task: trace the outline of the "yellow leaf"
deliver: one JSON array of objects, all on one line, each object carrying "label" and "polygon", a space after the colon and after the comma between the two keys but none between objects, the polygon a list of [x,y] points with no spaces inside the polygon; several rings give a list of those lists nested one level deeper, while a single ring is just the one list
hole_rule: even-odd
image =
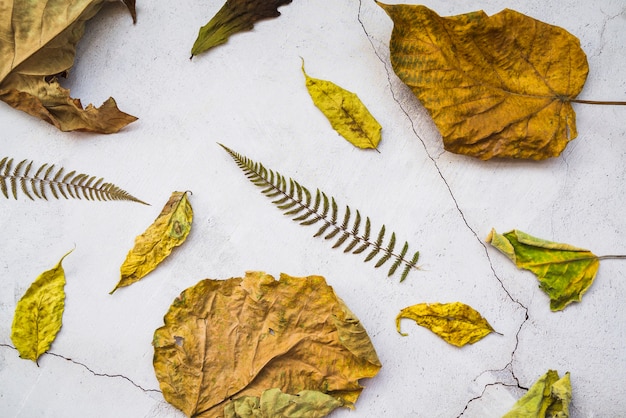
[{"label": "yellow leaf", "polygon": [[190,231],[193,218],[193,210],[187,198],[187,192],[174,192],[153,224],[142,234],[136,237],[134,247],[129,252],[120,269],[121,273],[120,281],[110,293],[114,292],[119,288],[133,284],[155,269],[165,258],[169,256],[174,247],[180,246],[186,239]]},{"label": "yellow leaf", "polygon": [[312,78],[308,76],[304,69],[304,60],[301,68],[306,80],[306,86],[314,103],[323,113],[337,132],[352,144],[360,148],[372,148],[376,149],[381,139],[381,126],[361,101],[357,95],[329,81]]},{"label": "yellow leaf", "polygon": [[19,353],[21,358],[37,361],[39,357],[49,349],[62,325],[62,320],[65,304],[65,296],[64,287],[66,282],[64,270],[62,264],[63,259],[73,251],[70,251],[64,255],[53,269],[43,272],[30,286],[17,304],[12,326],[11,339]]},{"label": "yellow leaf", "polygon": [[343,406],[341,400],[318,391],[304,390],[294,395],[286,394],[281,391],[277,387],[263,392],[260,397],[248,396],[242,397],[227,403],[224,409],[224,418],[273,417],[306,418],[311,418],[324,417],[337,408]]},{"label": "yellow leaf", "polygon": [[468,344],[472,344],[480,340],[491,332],[495,332],[488,322],[478,312],[468,305],[458,302],[444,304],[438,303],[430,304],[424,303],[414,305],[403,309],[396,318],[396,323],[397,331],[403,336],[408,335],[401,332],[400,324],[401,318],[406,318],[414,320],[419,325],[429,329],[450,344],[460,347]]},{"label": "yellow leaf", "polygon": [[564,29],[544,23],[509,9],[488,17],[483,11],[443,18],[424,6],[402,5],[389,5],[378,3],[394,21],[390,44],[391,62],[395,72],[404,83],[408,85],[431,115],[443,138],[445,150],[485,159],[501,157],[541,160],[559,155],[569,142],[577,136],[574,111],[570,102],[582,91],[588,72],[587,59],[578,39]]},{"label": "yellow leaf", "polygon": [[558,372],[550,370],[538,379],[523,397],[519,399],[514,406],[503,418],[535,418],[539,417],[556,418],[569,418],[569,404],[571,400],[571,390],[570,375],[568,371],[563,377],[559,379]]},{"label": "yellow leaf", "polygon": [[493,228],[486,241],[503,253],[519,267],[533,272],[537,277],[540,283],[540,288],[550,296],[550,306],[552,311],[560,311],[573,301],[581,301],[583,295],[594,281],[599,267],[599,257],[588,250],[579,248],[566,244],[553,242],[534,237],[518,230],[513,230],[503,234],[498,234]]},{"label": "yellow leaf", "polygon": [[[86,21],[96,15],[106,1],[102,0],[89,0],[42,2],[9,0],[0,2],[0,99],[15,108],[24,111],[49,123],[64,131],[88,131],[104,133],[116,132],[137,119],[119,110],[114,100],[110,97],[99,109],[90,105],[83,109],[80,100],[71,98],[68,90],[61,87],[57,80],[58,76],[65,76],[73,64],[77,43],[83,35]],[[134,18],[134,0],[124,0]]]},{"label": "yellow leaf", "polygon": [[[266,393],[270,389],[278,389],[285,395],[295,395],[304,391],[316,391],[301,408],[334,408],[341,405],[351,407],[363,389],[358,379],[376,376],[381,366],[375,351],[363,326],[320,276],[294,277],[282,274],[279,281],[262,272],[247,272],[245,277],[222,280],[206,279],[187,289],[174,301],[164,319],[165,325],[154,332],[154,369],[165,399],[188,416],[201,417],[221,416],[238,408],[255,408],[264,405],[276,413],[261,416],[282,416],[278,411],[285,398],[274,392]],[[338,400],[329,404],[327,399],[326,395]]]}]

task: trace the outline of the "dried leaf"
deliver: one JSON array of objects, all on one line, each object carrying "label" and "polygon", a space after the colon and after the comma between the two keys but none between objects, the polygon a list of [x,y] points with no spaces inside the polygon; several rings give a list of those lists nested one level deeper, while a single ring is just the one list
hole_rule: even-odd
[{"label": "dried leaf", "polygon": [[[256,397],[269,410],[282,407],[285,397],[275,392],[265,393],[270,389],[278,389],[285,395],[296,395],[302,391],[316,391],[336,399],[337,404],[318,394],[312,394],[302,407],[310,408],[319,404],[320,414],[341,405],[351,407],[363,389],[358,379],[375,376],[381,367],[375,351],[363,326],[320,276],[297,278],[282,274],[279,281],[262,272],[247,272],[245,278],[222,280],[205,279],[182,293],[173,303],[164,319],[165,325],[155,331],[153,342],[155,348],[154,363],[155,372],[165,399],[188,416],[201,417],[221,416],[244,405],[256,408]],[[262,416],[281,416],[277,409]]]},{"label": "dried leaf", "polygon": [[540,283],[540,288],[550,296],[550,306],[552,311],[563,310],[570,302],[581,301],[583,295],[594,281],[599,267],[599,258],[588,250],[579,248],[566,244],[553,242],[534,237],[518,230],[513,230],[501,235],[492,229],[486,241],[503,253],[519,267],[533,272],[537,277]]},{"label": "dried leaf", "polygon": [[473,156],[486,160],[495,157],[519,158],[540,160],[559,155],[569,142],[577,136],[574,111],[570,102],[581,92],[588,73],[587,59],[578,39],[562,28],[544,23],[509,9],[489,17],[481,11],[450,17],[442,17],[424,6],[402,5],[386,5],[378,2],[394,22],[390,45],[392,67],[401,80],[408,85],[431,115],[443,138],[445,149],[451,152]]},{"label": "dried leaf", "polygon": [[43,272],[30,286],[17,304],[12,325],[11,339],[21,358],[33,360],[37,362],[39,357],[48,350],[62,326],[62,320],[65,304],[65,273],[61,263],[65,257],[70,254],[73,250],[64,255],[53,269]]},{"label": "dried leaf", "polygon": [[343,406],[341,400],[318,391],[305,390],[293,395],[283,393],[277,388],[263,391],[260,397],[248,396],[242,397],[227,403],[224,409],[224,414],[225,418],[269,417],[277,416],[295,418],[309,418],[324,417],[337,408]]},{"label": "dried leaf", "polygon": [[460,347],[468,344],[472,344],[480,340],[490,333],[495,332],[488,322],[478,312],[468,305],[458,302],[444,304],[438,303],[429,304],[423,303],[414,305],[403,309],[396,318],[396,323],[397,331],[403,336],[408,335],[401,332],[400,323],[402,318],[406,318],[414,320],[419,325],[429,329],[450,344]]},{"label": "dried leaf", "polygon": [[[57,80],[58,76],[65,76],[73,64],[76,51],[76,45],[83,35],[86,21],[94,17],[106,1],[100,0],[88,0],[45,2],[29,2],[11,0],[0,3],[0,99],[17,109],[21,110],[52,124],[62,131],[87,131],[103,133],[114,133],[137,119],[119,110],[114,100],[110,97],[99,109],[90,105],[83,109],[80,100],[71,98],[68,90],[61,87]],[[134,18],[134,0],[125,0],[126,3]]]},{"label": "dried leaf", "polygon": [[302,71],[306,80],[306,86],[314,103],[328,119],[332,126],[338,133],[355,146],[361,148],[372,148],[376,149],[381,139],[381,126],[361,101],[357,95],[329,81],[312,78],[305,72],[303,60]]},{"label": "dried leaf", "polygon": [[133,284],[155,269],[164,259],[168,257],[174,248],[183,244],[190,231],[193,218],[193,210],[187,198],[187,192],[173,192],[170,198],[155,221],[148,228],[144,233],[136,237],[134,246],[129,252],[120,269],[122,277],[110,294],[119,288]]},{"label": "dried leaf", "polygon": [[535,418],[539,417],[554,418],[569,418],[569,404],[571,400],[571,390],[570,375],[568,371],[560,380],[557,371],[550,370],[536,381],[526,394],[521,398],[517,402],[514,406],[503,418]]},{"label": "dried leaf", "polygon": [[291,3],[292,0],[227,0],[226,2],[213,18],[204,26],[200,30],[191,52],[192,57],[226,42],[230,36],[236,33],[251,30],[257,21],[280,16],[279,7]]}]

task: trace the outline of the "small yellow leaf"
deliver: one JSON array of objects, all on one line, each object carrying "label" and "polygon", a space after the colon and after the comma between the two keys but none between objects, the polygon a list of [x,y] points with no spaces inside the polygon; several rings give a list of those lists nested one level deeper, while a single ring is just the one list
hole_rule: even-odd
[{"label": "small yellow leaf", "polygon": [[588,250],[575,247],[568,244],[553,242],[534,237],[518,230],[513,230],[501,235],[492,229],[486,241],[504,254],[519,267],[533,272],[537,277],[540,283],[540,288],[550,296],[550,306],[552,311],[560,311],[573,301],[581,301],[583,295],[594,281],[599,267],[599,258]]},{"label": "small yellow leaf", "polygon": [[523,397],[519,399],[513,407],[503,418],[535,418],[539,417],[560,418],[569,418],[569,405],[572,396],[572,392],[569,371],[560,379],[557,371],[551,370],[538,379]]},{"label": "small yellow leaf", "polygon": [[477,342],[490,333],[495,332],[488,322],[478,312],[468,305],[458,302],[444,304],[438,303],[429,304],[423,303],[414,305],[403,309],[398,315],[396,319],[396,323],[397,331],[404,336],[408,334],[401,333],[400,322],[402,318],[413,319],[419,325],[429,329],[449,343],[459,347]]},{"label": "small yellow leaf", "polygon": [[120,269],[121,273],[121,279],[111,293],[121,287],[127,286],[138,281],[157,267],[165,258],[169,256],[174,247],[180,246],[186,239],[190,231],[193,217],[193,210],[187,198],[187,192],[174,192],[153,224],[142,234],[135,239],[135,245],[129,252]]},{"label": "small yellow leaf", "polygon": [[[352,407],[363,390],[358,379],[376,376],[381,366],[365,328],[321,276],[295,277],[281,274],[280,280],[261,272],[247,272],[244,278],[221,280],[206,279],[187,289],[173,302],[164,319],[165,324],[155,331],[153,341],[155,351],[153,361],[155,372],[166,400],[189,416],[200,418],[231,416],[236,411],[247,411],[235,416],[250,416],[269,417],[294,416],[319,417],[340,406]],[[255,415],[260,409],[268,413]],[[305,390],[303,398],[295,400]]]},{"label": "small yellow leaf", "polygon": [[372,148],[376,149],[381,139],[381,126],[361,101],[356,94],[346,90],[329,81],[312,78],[308,76],[304,69],[304,60],[301,68],[306,80],[306,86],[315,104],[327,118],[335,130],[348,141],[359,148]]},{"label": "small yellow leaf", "polygon": [[396,74],[410,88],[430,114],[442,135],[445,149],[451,152],[473,156],[484,160],[499,157],[541,160],[559,155],[569,142],[577,136],[575,114],[571,103],[582,90],[588,71],[587,59],[578,39],[562,28],[545,23],[509,9],[490,16],[480,11],[445,18],[422,5],[388,5],[377,2],[394,22],[390,45],[391,63]]},{"label": "small yellow leaf", "polygon": [[55,267],[39,275],[22,297],[17,304],[12,326],[11,339],[19,353],[21,358],[37,361],[39,357],[49,349],[62,325],[62,320],[65,304],[65,296],[64,287],[66,282],[62,262],[73,250],[64,255]]}]

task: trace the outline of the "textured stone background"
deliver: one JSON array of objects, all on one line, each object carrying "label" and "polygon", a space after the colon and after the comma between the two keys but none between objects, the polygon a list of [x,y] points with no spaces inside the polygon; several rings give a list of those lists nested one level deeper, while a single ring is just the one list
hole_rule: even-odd
[{"label": "textured stone background", "polygon": [[[543,162],[480,161],[444,152],[439,134],[422,107],[390,69],[388,44],[393,22],[370,0],[322,1],[296,0],[280,9],[282,17],[257,24],[253,32],[233,36],[228,43],[189,61],[189,51],[199,29],[221,6],[221,2],[138,2],[138,23],[134,26],[122,4],[111,4],[89,23],[67,86],[84,102],[98,105],[112,95],[122,109],[140,119],[114,136],[63,132],[0,103],[2,156],[52,163],[107,179],[152,204],[148,206],[119,202],[0,200],[0,415],[6,417],[178,417],[183,415],[163,400],[152,367],[152,335],[176,295],[201,279],[240,276],[247,270],[262,270],[272,274],[323,275],[366,326],[384,366],[378,376],[368,381],[355,411],[339,410],[332,417],[497,417],[508,410],[529,385],[549,369],[571,372],[573,390],[572,417],[626,417],[623,383],[626,377],[625,324],[626,262],[603,260],[597,280],[580,303],[553,314],[533,275],[519,269],[483,242],[492,227],[502,232],[516,228],[540,237],[588,248],[597,254],[625,253],[626,108],[575,105],[579,135],[559,157]],[[387,272],[312,237],[315,229],[299,227],[273,207],[243,175],[217,141],[313,189],[317,187],[372,219],[375,228],[383,223],[421,253],[422,272],[413,272],[404,283],[385,277]],[[580,99],[626,100],[626,8],[622,0],[501,1],[425,1],[442,16],[483,9],[490,15],[508,6],[578,35],[589,60],[590,74]],[[33,280],[75,245],[75,251],[64,261],[67,277],[65,322],[50,352],[36,364],[20,359],[11,344],[10,330],[15,304]],[[119,276],[119,267],[134,239],[153,221],[173,190],[190,190],[196,217],[188,242],[145,280],[109,295]],[[309,75],[332,81],[358,94],[384,127],[380,153],[355,149],[334,132],[306,93],[300,58],[304,57]],[[493,335],[460,350],[408,321],[402,324],[409,337],[398,336],[393,319],[401,308],[420,302],[449,302],[459,300],[479,310],[502,335]]]}]

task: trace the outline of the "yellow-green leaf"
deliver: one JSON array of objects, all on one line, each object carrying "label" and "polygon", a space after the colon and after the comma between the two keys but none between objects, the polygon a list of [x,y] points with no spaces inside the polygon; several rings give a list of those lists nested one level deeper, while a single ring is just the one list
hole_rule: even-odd
[{"label": "yellow-green leaf", "polygon": [[507,8],[491,17],[480,11],[443,18],[427,7],[418,5],[387,5],[377,2],[394,21],[390,44],[391,62],[394,70],[401,80],[408,85],[429,112],[442,135],[445,149],[452,152],[487,159],[498,157],[530,159],[538,160],[558,156],[570,141],[577,136],[575,116],[571,103],[582,90],[588,71],[587,59],[578,39],[562,28],[547,24]]},{"label": "yellow-green leaf", "polygon": [[[358,379],[376,376],[381,366],[367,333],[357,318],[320,276],[296,277],[281,274],[279,281],[262,272],[247,272],[245,277],[222,280],[206,279],[187,289],[173,302],[164,319],[165,325],[155,331],[153,342],[155,352],[153,362],[156,375],[166,400],[189,416],[204,418],[226,415],[227,411],[264,408],[276,411],[273,415],[246,415],[251,416],[288,416],[277,413],[284,407],[302,411],[313,408],[317,417],[341,404],[351,408],[363,390]],[[314,391],[322,394],[307,394],[302,405],[285,406],[287,397],[303,391]],[[265,392],[277,388],[282,394],[275,391]],[[333,402],[327,396],[338,400]]]},{"label": "yellow-green leaf", "polygon": [[329,81],[309,77],[305,71],[303,60],[302,71],[306,80],[306,86],[314,103],[323,113],[337,132],[352,144],[360,148],[372,148],[376,149],[381,139],[381,126],[361,101],[357,95]]},{"label": "yellow-green leaf", "polygon": [[192,48],[192,57],[226,42],[231,35],[239,32],[251,30],[257,21],[265,19],[278,17],[281,13],[277,10],[280,6],[291,3],[292,0],[227,0],[226,2],[214,17],[204,26],[200,30],[197,38]]},{"label": "yellow-green leaf", "polygon": [[62,320],[65,304],[65,296],[64,287],[66,282],[62,262],[66,256],[70,254],[73,250],[64,255],[53,269],[43,272],[30,286],[17,304],[12,326],[11,338],[21,358],[37,361],[39,357],[49,349],[62,325]]},{"label": "yellow-green leaf", "polygon": [[248,396],[238,398],[226,404],[224,411],[225,418],[271,417],[310,418],[324,417],[337,408],[344,405],[340,399],[318,391],[305,390],[293,395],[283,393],[279,388],[273,388],[263,392],[260,397]]},{"label": "yellow-green leaf", "polygon": [[170,198],[155,221],[148,228],[144,233],[136,237],[134,246],[129,252],[120,269],[121,277],[115,288],[109,293],[112,293],[119,288],[133,284],[155,269],[171,253],[174,248],[183,244],[190,231],[193,218],[193,211],[186,192],[173,192]]},{"label": "yellow-green leaf", "polygon": [[480,340],[491,332],[495,332],[488,322],[475,310],[471,307],[460,302],[452,303],[424,303],[418,304],[402,309],[396,318],[396,326],[399,333],[404,336],[407,334],[401,332],[400,322],[402,318],[412,319],[419,325],[429,329],[450,344],[460,347],[468,344],[472,344]]},{"label": "yellow-green leaf", "polygon": [[[103,133],[114,133],[137,119],[119,110],[114,100],[110,97],[99,109],[89,105],[84,109],[79,99],[71,99],[69,90],[62,88],[58,81],[59,76],[65,76],[73,65],[77,44],[84,32],[86,22],[98,13],[106,2],[102,0],[46,1],[28,1],[9,0],[0,2],[0,99],[15,108],[24,111],[49,123],[64,131],[87,131]],[[134,19],[135,17],[135,0],[124,0]]]},{"label": "yellow-green leaf", "polygon": [[514,407],[502,418],[535,418],[539,417],[554,418],[569,418],[569,405],[572,396],[571,391],[570,375],[568,371],[562,378],[559,378],[558,371],[550,370],[538,379],[524,396],[518,400]]},{"label": "yellow-green leaf", "polygon": [[560,311],[573,301],[581,301],[583,295],[593,283],[599,267],[599,258],[588,250],[579,248],[566,244],[553,242],[534,237],[518,230],[513,230],[501,235],[493,228],[486,241],[503,253],[519,267],[533,272],[537,277],[540,283],[540,288],[550,296],[550,307],[552,311]]}]

